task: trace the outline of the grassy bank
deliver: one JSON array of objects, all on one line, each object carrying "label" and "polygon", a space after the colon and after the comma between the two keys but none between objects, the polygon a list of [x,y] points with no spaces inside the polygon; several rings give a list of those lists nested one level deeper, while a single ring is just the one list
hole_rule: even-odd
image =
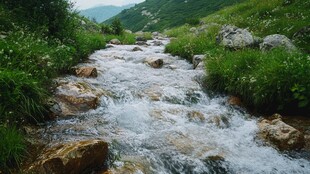
[{"label": "grassy bank", "polygon": [[[247,106],[261,113],[276,112],[280,112],[286,114],[307,114],[310,109],[310,82],[309,71],[310,65],[309,48],[310,42],[309,35],[296,34],[303,30],[309,24],[310,16],[309,10],[310,6],[310,1],[294,0],[295,1],[280,0],[265,1],[254,0],[249,0],[242,3],[226,8],[208,16],[201,20],[209,27],[203,32],[196,32],[190,31],[192,27],[198,28],[202,26],[195,26],[185,25],[181,27],[170,30],[166,33],[172,37],[176,37],[166,48],[166,52],[183,57],[190,61],[193,55],[202,54],[206,54],[207,87],[216,91],[232,94],[241,97]],[[298,51],[291,53],[280,48],[272,50],[268,52],[263,52],[255,48],[250,48],[234,51],[226,49],[216,43],[216,37],[220,28],[224,24],[231,24],[243,28],[248,28],[254,36],[264,37],[270,34],[283,34],[290,38],[299,49]]]},{"label": "grassy bank", "polygon": [[100,27],[86,19],[79,16],[74,11],[71,4],[64,0],[55,0],[44,2],[37,0],[27,1],[20,1],[16,0],[8,1],[1,0],[0,5],[0,99],[0,171],[9,172],[9,168],[18,164],[25,151],[25,144],[19,126],[26,122],[34,123],[42,121],[47,112],[46,102],[50,94],[48,90],[52,79],[68,71],[71,67],[84,60],[95,50],[105,48],[105,42],[104,38],[100,32]]}]

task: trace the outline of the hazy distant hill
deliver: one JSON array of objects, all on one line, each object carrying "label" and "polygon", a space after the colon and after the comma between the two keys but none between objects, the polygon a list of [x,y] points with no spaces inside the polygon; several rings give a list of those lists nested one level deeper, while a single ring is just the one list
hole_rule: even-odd
[{"label": "hazy distant hill", "polygon": [[89,18],[90,19],[96,19],[96,21],[100,23],[116,15],[122,11],[122,10],[130,8],[134,6],[136,4],[128,4],[130,5],[120,6],[100,6],[87,9],[83,10],[80,11],[80,14],[84,16]]},{"label": "hazy distant hill", "polygon": [[[243,0],[147,0],[131,8],[124,10],[119,14],[117,15],[121,20],[125,27],[133,31],[140,31],[138,30],[150,31],[161,30],[181,25],[187,22],[191,18],[197,18],[203,17],[216,11],[226,6],[231,5],[238,2],[245,1]],[[113,19],[110,19],[104,22],[107,23],[111,23]]]}]

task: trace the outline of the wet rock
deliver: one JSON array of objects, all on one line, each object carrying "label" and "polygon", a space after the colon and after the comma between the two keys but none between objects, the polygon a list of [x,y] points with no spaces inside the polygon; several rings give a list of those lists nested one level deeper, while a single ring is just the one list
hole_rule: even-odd
[{"label": "wet rock", "polygon": [[176,65],[169,65],[168,68],[172,70],[174,70],[178,68]]},{"label": "wet rock", "polygon": [[139,47],[134,47],[132,51],[135,51],[133,52],[138,51],[144,51]]},{"label": "wet rock", "polygon": [[165,45],[160,41],[153,41],[153,45],[156,46],[160,46]]},{"label": "wet rock", "polygon": [[99,103],[99,97],[103,95],[109,95],[108,92],[98,89],[93,88],[88,84],[81,82],[77,83],[71,82],[67,83],[62,84],[56,88],[55,100],[59,102],[59,103],[61,107],[63,117],[64,116],[74,115],[76,113],[80,111],[86,111],[90,109],[95,109]]},{"label": "wet rock", "polygon": [[194,69],[196,69],[198,65],[202,62],[203,62],[204,58],[205,60],[205,55],[194,55],[192,59],[192,61]]},{"label": "wet rock", "polygon": [[240,98],[235,96],[229,96],[228,100],[228,104],[232,105],[233,106],[237,106],[241,107],[242,106],[242,102]]},{"label": "wet rock", "polygon": [[148,46],[147,42],[143,41],[138,41],[134,43],[137,45],[144,46],[142,45],[147,46]]},{"label": "wet rock", "polygon": [[110,44],[108,44],[107,43],[106,48],[113,48],[114,46]]},{"label": "wet rock", "polygon": [[261,120],[258,124],[259,130],[258,136],[263,139],[279,148],[281,150],[292,150],[302,148],[304,145],[304,137],[302,133],[293,127],[287,124],[282,121],[282,117],[278,114],[274,114],[270,120],[265,119]]},{"label": "wet rock", "polygon": [[111,39],[109,43],[112,44],[116,45],[120,45],[122,43],[117,39],[112,39],[112,41]]},{"label": "wet rock", "polygon": [[136,39],[136,41],[141,41],[146,42],[148,40],[143,36],[137,36]]},{"label": "wet rock", "polygon": [[218,115],[220,116],[215,116],[211,117],[208,119],[208,123],[209,123],[213,124],[219,128],[228,128],[230,125],[229,121],[227,117],[223,115]]},{"label": "wet rock", "polygon": [[97,69],[93,67],[75,67],[71,69],[73,70],[75,75],[79,77],[97,77],[98,73],[97,74]]},{"label": "wet rock", "polygon": [[187,115],[187,119],[188,117],[189,121],[194,122],[204,122],[205,120],[204,114],[200,113],[202,112],[195,111],[191,111],[193,112],[189,112]]},{"label": "wet rock", "polygon": [[153,85],[155,86],[151,86],[151,87],[144,90],[143,93],[147,96],[153,101],[159,101],[163,94],[163,91],[161,87],[157,85]]},{"label": "wet rock", "polygon": [[30,173],[34,173],[47,174],[51,173],[58,174],[71,174],[82,173],[88,171],[92,171],[93,169],[102,167],[107,158],[108,154],[108,143],[98,140],[92,140],[88,141],[75,142],[61,145],[45,150],[42,154],[41,154],[35,163],[31,165],[31,166],[27,172]]},{"label": "wet rock", "polygon": [[224,25],[221,29],[218,35],[217,40],[218,43],[228,48],[233,49],[240,49],[252,46],[254,43],[254,39],[252,35],[249,31],[245,29],[237,28],[236,26],[228,25]]},{"label": "wet rock", "polygon": [[152,67],[155,68],[161,68],[162,67],[164,63],[163,59],[159,58],[148,58],[143,61]]},{"label": "wet rock", "polygon": [[275,34],[274,35],[270,35],[264,38],[263,42],[260,45],[260,49],[263,51],[268,51],[274,48],[281,47],[282,47],[289,51],[293,51],[297,49],[293,44],[290,39],[283,35]]},{"label": "wet rock", "polygon": [[204,70],[205,69],[205,65],[204,62],[201,62],[196,66],[195,70]]},{"label": "wet rock", "polygon": [[61,107],[57,101],[52,98],[49,98],[47,102],[47,107],[49,112],[48,117],[48,119],[54,119],[59,116],[61,116],[62,112],[62,111]]}]

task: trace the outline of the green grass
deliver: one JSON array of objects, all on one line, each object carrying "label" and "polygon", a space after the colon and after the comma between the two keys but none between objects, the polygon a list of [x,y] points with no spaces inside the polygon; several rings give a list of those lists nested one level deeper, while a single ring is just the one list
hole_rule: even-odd
[{"label": "green grass", "polygon": [[210,53],[207,62],[207,71],[208,75],[207,80],[207,84],[209,88],[219,91],[223,91],[234,95],[241,96],[247,105],[255,108],[259,111],[283,111],[287,112],[291,111],[298,112],[302,112],[309,108],[310,92],[310,80],[309,76],[310,70],[310,59],[306,54],[298,53],[288,53],[284,50],[280,49],[276,49],[266,53],[256,50],[247,49],[233,52],[225,50],[218,50],[213,53]]},{"label": "green grass", "polygon": [[261,113],[270,112],[281,112],[285,114],[307,114],[310,110],[310,63],[309,50],[310,40],[308,35],[302,38],[293,38],[294,33],[309,25],[309,1],[294,0],[287,4],[280,0],[263,1],[255,0],[249,0],[221,10],[202,19],[208,26],[210,23],[225,24],[230,24],[250,30],[256,36],[264,37],[270,34],[283,34],[293,39],[294,44],[300,49],[296,52],[290,53],[282,49],[275,49],[269,52],[262,52],[257,49],[246,49],[234,51],[226,49],[216,43],[216,37],[220,28],[221,27],[213,26],[205,32],[198,34],[190,32],[191,26],[186,25],[167,31],[166,34],[171,37],[176,37],[166,47],[165,51],[174,55],[177,55],[191,61],[193,55],[200,54],[206,54],[207,87],[213,90],[238,96],[242,98],[245,104],[256,111]]},{"label": "green grass", "polygon": [[2,168],[4,170],[1,172],[8,172],[9,168],[10,167],[14,166],[19,165],[25,152],[25,148],[23,136],[19,132],[15,127],[9,127],[1,125],[0,126],[0,172]]}]

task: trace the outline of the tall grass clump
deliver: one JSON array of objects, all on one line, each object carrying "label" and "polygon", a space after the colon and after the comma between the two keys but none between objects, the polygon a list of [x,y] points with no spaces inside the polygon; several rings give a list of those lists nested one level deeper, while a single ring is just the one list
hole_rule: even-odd
[{"label": "tall grass clump", "polygon": [[175,35],[180,36],[176,39],[174,39],[166,46],[165,51],[174,55],[180,56],[186,59],[191,62],[194,55],[203,54],[217,47],[215,40],[219,27],[215,26],[208,28],[208,31],[196,34],[194,33],[185,33],[181,34],[180,31],[186,32],[183,29],[183,28],[179,30],[175,30],[171,32],[167,33],[171,35]]},{"label": "tall grass clump", "polygon": [[206,64],[207,70],[207,86],[218,91],[222,91],[239,96],[243,99],[248,106],[253,107],[260,112],[277,111],[302,113],[310,109],[310,58],[308,55],[296,52],[292,53],[287,53],[286,50],[280,49],[275,49],[269,52],[263,52],[256,50],[248,49],[233,52],[225,50],[218,51],[214,53],[210,53]]},{"label": "tall grass clump", "polygon": [[25,153],[25,149],[24,140],[22,135],[15,127],[11,127],[5,126],[0,125],[0,172],[2,168],[4,170],[1,172],[5,172],[9,173],[9,168],[20,164],[21,161],[24,153]]}]

